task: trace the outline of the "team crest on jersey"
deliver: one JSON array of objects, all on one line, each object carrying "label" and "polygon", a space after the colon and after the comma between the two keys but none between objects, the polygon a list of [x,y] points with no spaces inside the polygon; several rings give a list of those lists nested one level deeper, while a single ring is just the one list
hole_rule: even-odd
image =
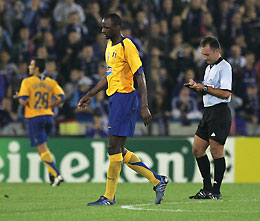
[{"label": "team crest on jersey", "polygon": [[117,54],[116,50],[114,53],[113,51],[112,57],[115,58]]}]

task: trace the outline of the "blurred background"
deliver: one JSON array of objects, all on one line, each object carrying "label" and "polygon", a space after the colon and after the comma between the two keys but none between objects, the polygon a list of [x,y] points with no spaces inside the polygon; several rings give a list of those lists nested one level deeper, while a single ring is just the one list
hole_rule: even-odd
[{"label": "blurred background", "polygon": [[22,80],[27,77],[29,60],[35,56],[46,59],[46,75],[57,80],[64,90],[66,95],[66,102],[55,110],[55,126],[51,135],[56,136],[76,135],[98,138],[107,136],[108,99],[104,91],[99,93],[92,101],[86,111],[77,111],[77,103],[84,94],[99,81],[106,71],[104,56],[106,41],[101,31],[101,23],[103,16],[109,13],[116,13],[122,17],[122,34],[132,40],[139,51],[145,72],[147,81],[149,105],[153,116],[153,122],[150,127],[145,128],[140,118],[136,126],[135,136],[193,136],[202,115],[203,106],[201,97],[182,86],[190,77],[202,82],[206,65],[200,53],[199,40],[208,35],[213,35],[218,38],[222,46],[222,55],[233,67],[233,92],[230,107],[232,111],[232,124],[230,135],[239,136],[260,136],[260,95],[259,91],[260,77],[260,1],[254,0],[103,0],[0,0],[0,136],[27,136],[27,128],[23,107],[12,97],[19,88]]}]

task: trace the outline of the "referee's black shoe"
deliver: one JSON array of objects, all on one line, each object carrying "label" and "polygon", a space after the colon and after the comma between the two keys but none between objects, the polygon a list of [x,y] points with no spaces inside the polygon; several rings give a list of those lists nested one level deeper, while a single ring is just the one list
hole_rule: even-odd
[{"label": "referee's black shoe", "polygon": [[213,199],[213,196],[211,192],[206,190],[201,189],[198,193],[194,195],[189,197],[189,199]]},{"label": "referee's black shoe", "polygon": [[211,193],[211,197],[213,197],[210,199],[214,199],[221,200],[222,198],[222,194],[221,193],[217,194],[215,193]]}]

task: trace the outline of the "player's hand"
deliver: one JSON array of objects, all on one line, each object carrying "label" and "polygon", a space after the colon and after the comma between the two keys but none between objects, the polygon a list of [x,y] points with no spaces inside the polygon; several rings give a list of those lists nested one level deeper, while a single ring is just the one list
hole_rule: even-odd
[{"label": "player's hand", "polygon": [[205,85],[200,83],[196,83],[189,88],[191,88],[199,92],[202,92],[204,87],[205,87]]},{"label": "player's hand", "polygon": [[18,99],[19,97],[19,91],[18,93],[16,90],[15,95],[13,95],[13,97],[14,99]]},{"label": "player's hand", "polygon": [[190,88],[195,88],[192,86],[196,86],[196,82],[192,79],[189,79],[189,82],[184,84],[184,86]]},{"label": "player's hand", "polygon": [[90,95],[86,94],[83,98],[82,97],[78,103],[78,108],[79,110],[83,110],[86,109],[87,105],[88,105],[92,98]]},{"label": "player's hand", "polygon": [[148,126],[152,119],[152,116],[148,107],[142,107],[141,110],[141,117],[145,126]]}]

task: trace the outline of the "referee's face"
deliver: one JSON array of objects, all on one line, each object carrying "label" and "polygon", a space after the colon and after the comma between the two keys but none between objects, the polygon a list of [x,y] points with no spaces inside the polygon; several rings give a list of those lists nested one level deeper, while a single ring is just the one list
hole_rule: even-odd
[{"label": "referee's face", "polygon": [[218,60],[220,55],[219,54],[219,49],[212,49],[208,43],[206,46],[201,48],[201,52],[203,56],[204,61],[209,64],[213,64]]}]

